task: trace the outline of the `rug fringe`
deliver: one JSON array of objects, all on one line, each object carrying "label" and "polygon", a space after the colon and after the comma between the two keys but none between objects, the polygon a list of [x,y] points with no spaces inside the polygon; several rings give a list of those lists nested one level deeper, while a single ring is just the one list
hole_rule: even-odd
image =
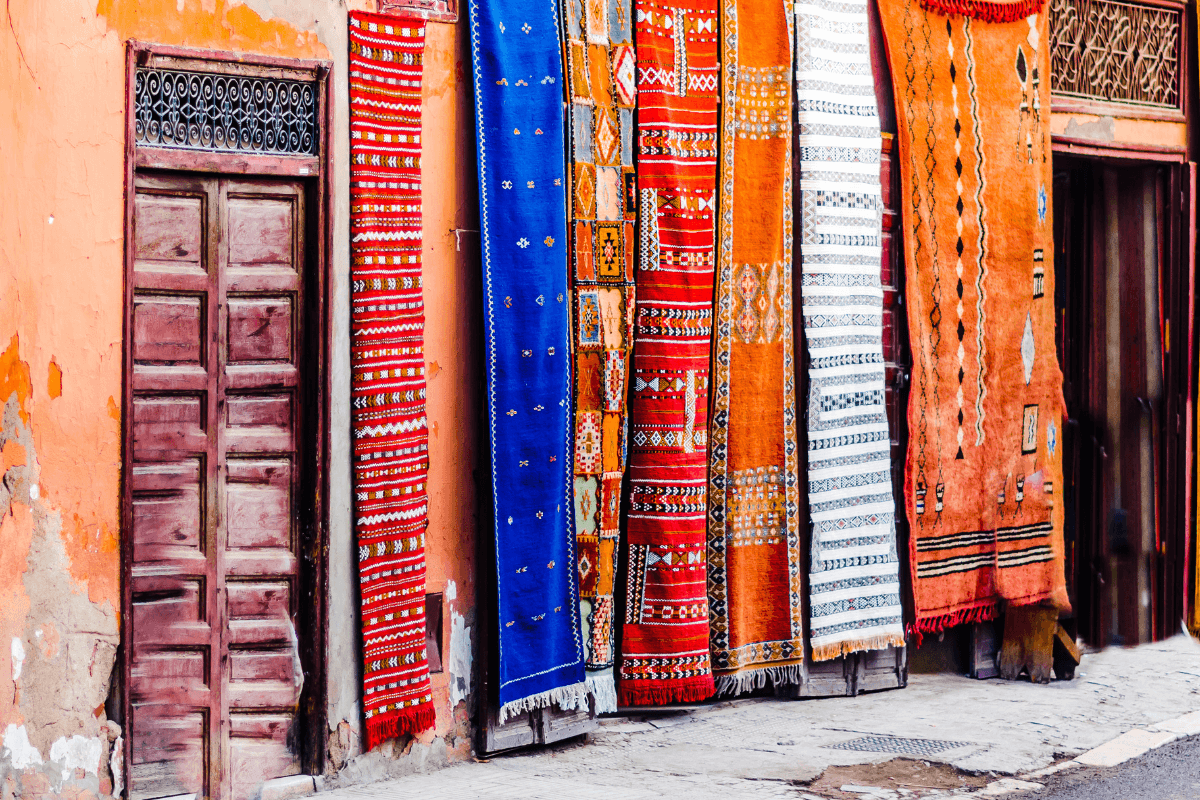
[{"label": "rug fringe", "polygon": [[985,622],[997,618],[999,611],[999,606],[997,601],[934,616],[919,618],[908,628],[908,634],[915,638],[917,648],[922,644],[924,634],[937,634],[947,629],[961,624]]},{"label": "rug fringe", "polygon": [[398,713],[380,714],[366,721],[366,747],[368,751],[384,741],[406,735],[415,735],[434,727],[436,723],[436,712],[432,702],[423,702],[418,705],[409,707]]},{"label": "rug fringe", "polygon": [[805,678],[805,670],[802,662],[790,664],[747,669],[736,673],[718,676],[715,682],[715,695],[726,696],[741,694],[768,686],[801,685]]},{"label": "rug fringe", "polygon": [[714,680],[710,674],[686,679],[667,681],[630,680],[621,682],[618,693],[620,706],[625,707],[636,706],[669,705],[679,703],[687,703],[700,702],[714,696]]},{"label": "rug fringe", "polygon": [[617,699],[615,683],[612,673],[608,671],[589,674],[586,679],[587,693],[581,696],[574,695],[559,702],[559,708],[565,711],[573,710],[588,711],[589,707],[587,699],[588,694],[594,697],[596,702],[596,714],[614,713],[617,709]]},{"label": "rug fringe", "polygon": [[929,10],[949,15],[957,14],[992,23],[1009,23],[1024,19],[1032,15],[1040,13],[1046,0],[1018,0],[1014,2],[999,2],[995,0],[921,0],[922,5]]},{"label": "rug fringe", "polygon": [[838,642],[812,647],[812,658],[813,662],[831,660],[858,652],[866,651],[883,650],[889,647],[904,647],[907,639],[901,634],[885,634],[860,640]]},{"label": "rug fringe", "polygon": [[557,704],[561,708],[579,708],[581,703],[586,707],[588,691],[588,685],[585,681],[576,684],[560,687],[516,700],[501,706],[498,715],[498,724],[502,724],[510,717]]},{"label": "rug fringe", "polygon": [[617,697],[615,680],[611,672],[587,677],[587,682],[589,689],[596,701],[595,714],[615,713],[617,709]]}]

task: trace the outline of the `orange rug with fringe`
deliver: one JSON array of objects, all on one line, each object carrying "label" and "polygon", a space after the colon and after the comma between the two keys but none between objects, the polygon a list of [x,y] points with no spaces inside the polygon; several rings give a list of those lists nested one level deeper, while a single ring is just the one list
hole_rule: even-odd
[{"label": "orange rug with fringe", "polygon": [[938,632],[950,626],[993,618],[1003,606],[1048,602],[1067,608],[1064,572],[1061,433],[1065,410],[1055,339],[1051,160],[1048,20],[1042,4],[940,0],[899,0],[880,4],[897,105],[909,328],[913,358],[905,500],[909,522],[916,633]]},{"label": "orange rug with fringe", "polygon": [[718,694],[734,694],[767,685],[800,684],[804,676],[802,589],[792,292],[792,4],[781,0],[722,0],[722,77],[720,189],[712,380],[713,385],[708,508],[708,584],[711,653]]}]

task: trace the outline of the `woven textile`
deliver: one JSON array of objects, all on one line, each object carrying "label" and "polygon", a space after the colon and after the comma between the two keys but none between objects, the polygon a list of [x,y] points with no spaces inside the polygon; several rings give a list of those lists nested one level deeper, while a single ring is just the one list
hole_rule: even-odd
[{"label": "woven textile", "polygon": [[870,56],[867,4],[836,0],[809,0],[796,6],[797,95],[802,205],[800,245],[803,266],[802,307],[809,355],[808,438],[808,482],[812,536],[810,548],[810,644],[813,659],[819,661],[862,650],[904,645],[888,426],[884,401],[884,367],[882,336],[880,134]]},{"label": "woven textile", "polygon": [[1054,336],[1053,239],[1048,196],[1052,186],[1049,120],[1048,27],[1045,13],[1010,23],[992,23],[929,11],[913,0],[881,5],[897,100],[909,327],[914,361],[910,404],[905,499],[912,532],[911,544],[917,632],[934,632],[958,623],[992,618],[1003,600],[1015,606],[1049,600],[1066,607],[1063,553],[1063,506],[1055,500],[1062,485],[1061,425],[1065,410]]},{"label": "woven textile", "polygon": [[803,678],[802,582],[798,511],[798,469],[792,293],[791,79],[793,38],[791,4],[776,0],[721,0],[722,80],[720,195],[710,463],[708,557],[711,649],[719,693],[742,691],[767,683],[800,683]]},{"label": "woven textile", "polygon": [[431,728],[435,721],[426,651],[424,542],[427,523],[428,431],[426,421],[423,341],[421,171],[421,90],[424,23],[353,12],[349,18],[349,74],[351,138],[352,414],[356,532],[358,541],[364,653],[364,699],[367,749],[386,739]]},{"label": "woven textile", "polygon": [[555,703],[574,704],[586,702],[574,550],[571,432],[571,364],[561,61],[556,5],[525,0],[470,2],[480,190],[487,390],[498,589],[499,718]]},{"label": "woven textile", "polygon": [[638,297],[633,384],[630,402],[631,437],[626,606],[622,636],[619,693],[623,705],[695,702],[712,695],[714,687],[709,655],[706,574],[707,424],[714,257],[717,113],[717,0],[639,0],[636,5],[638,120],[637,159],[640,218]]},{"label": "woven textile", "polygon": [[568,0],[563,6],[566,63],[571,114],[569,154],[572,162],[571,243],[574,311],[575,391],[574,511],[578,569],[588,683],[596,701],[597,714],[617,711],[614,677],[614,593],[622,486],[627,450],[627,389],[635,296],[633,277],[635,255],[634,228],[637,208],[632,149],[636,84],[630,0]]}]

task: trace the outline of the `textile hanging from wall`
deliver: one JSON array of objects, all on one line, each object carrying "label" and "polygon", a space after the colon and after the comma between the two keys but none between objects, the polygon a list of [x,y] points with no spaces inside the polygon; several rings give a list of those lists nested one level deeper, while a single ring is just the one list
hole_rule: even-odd
[{"label": "textile hanging from wall", "polygon": [[636,23],[638,115],[637,158],[640,229],[633,387],[630,402],[630,499],[627,530],[628,566],[618,694],[623,705],[695,702],[711,696],[714,687],[709,655],[706,580],[707,425],[713,282],[717,138],[718,0],[637,0]]},{"label": "textile hanging from wall", "polygon": [[424,543],[427,524],[428,431],[426,421],[423,337],[421,171],[421,86],[425,22],[351,12],[349,16],[349,78],[351,145],[351,240],[352,412],[355,504],[362,609],[364,705],[367,749],[386,739],[427,729],[435,724],[426,648]]},{"label": "textile hanging from wall", "polygon": [[791,127],[792,5],[781,0],[721,0],[722,82],[719,224],[708,516],[710,641],[718,692],[737,692],[767,684],[800,683],[804,678],[801,556],[799,536],[798,459],[792,309]]},{"label": "textile hanging from wall", "polygon": [[627,388],[635,297],[633,278],[635,259],[634,229],[637,209],[632,147],[636,97],[635,64],[630,0],[566,0],[563,7],[568,94],[570,102],[571,218],[571,268],[573,277],[575,390],[574,517],[587,680],[599,714],[618,710],[614,679],[614,593],[622,486],[627,454]]},{"label": "textile hanging from wall", "polygon": [[935,632],[956,624],[994,617],[1002,600],[1016,606],[1049,600],[1066,608],[1063,537],[1061,424],[1066,410],[1054,336],[1053,241],[1049,201],[1051,186],[1048,22],[1044,11],[1003,24],[927,10],[916,0],[880,4],[897,99],[907,274],[908,317],[914,362],[910,401],[905,500],[909,519],[917,632]]},{"label": "textile hanging from wall", "polygon": [[810,646],[814,661],[831,659],[851,652],[904,645],[888,422],[884,402],[884,366],[882,334],[880,130],[871,65],[867,2],[809,0],[796,6],[796,69],[802,206],[800,245],[803,266],[802,305],[809,357],[808,430],[808,478],[812,536],[810,548]]},{"label": "textile hanging from wall", "polygon": [[571,365],[562,86],[558,16],[555,4],[521,0],[473,0],[469,3],[476,110],[487,372],[487,390],[498,589],[499,720],[555,702],[572,706],[586,702],[574,544],[571,429]]}]

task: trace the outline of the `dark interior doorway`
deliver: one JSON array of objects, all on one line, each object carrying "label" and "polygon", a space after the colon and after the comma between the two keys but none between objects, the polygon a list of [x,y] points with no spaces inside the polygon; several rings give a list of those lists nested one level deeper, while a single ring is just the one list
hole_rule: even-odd
[{"label": "dark interior doorway", "polygon": [[1180,630],[1186,584],[1190,462],[1186,436],[1190,379],[1190,322],[1191,270],[1187,260],[1185,164],[1055,155],[1056,307],[1059,315],[1058,342],[1068,413],[1065,457],[1067,578],[1078,632],[1090,645],[1133,644],[1164,638]]}]

